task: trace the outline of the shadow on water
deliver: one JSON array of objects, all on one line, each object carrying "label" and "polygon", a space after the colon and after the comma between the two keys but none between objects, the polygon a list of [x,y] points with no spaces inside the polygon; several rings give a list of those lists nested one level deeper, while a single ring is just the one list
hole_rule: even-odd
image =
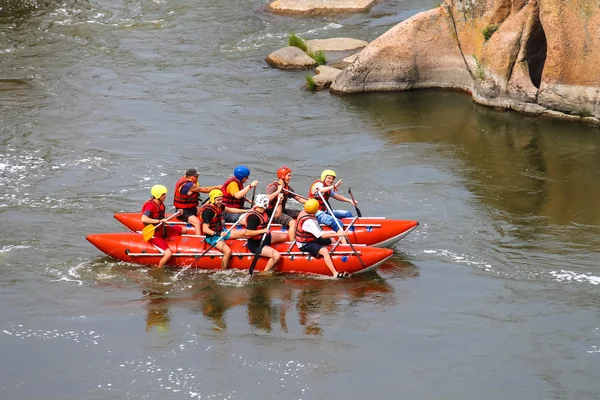
[{"label": "shadow on water", "polygon": [[173,320],[173,309],[181,308],[203,315],[217,333],[226,331],[229,323],[239,324],[240,320],[232,321],[228,318],[228,311],[238,307],[245,307],[247,322],[253,330],[269,333],[278,330],[288,333],[291,322],[306,335],[320,335],[325,328],[319,324],[319,315],[336,314],[365,303],[386,307],[396,305],[398,301],[393,288],[384,277],[406,279],[419,276],[417,267],[395,255],[380,267],[381,274],[374,272],[359,274],[345,280],[335,280],[321,277],[298,275],[261,275],[250,279],[245,271],[205,272],[188,271],[177,280],[172,280],[177,271],[124,267],[120,264],[96,263],[83,279],[93,281],[98,285],[130,290],[141,289],[146,311],[146,331],[169,331]]}]

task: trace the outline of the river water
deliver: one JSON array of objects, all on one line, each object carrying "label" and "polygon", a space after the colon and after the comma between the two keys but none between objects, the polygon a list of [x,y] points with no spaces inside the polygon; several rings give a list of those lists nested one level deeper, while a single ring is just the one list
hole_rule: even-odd
[{"label": "river water", "polygon": [[[281,17],[262,12],[266,1],[117,0],[7,3],[0,13],[0,214],[3,229],[0,235],[0,399],[328,399],[332,398],[495,399],[598,399],[600,358],[600,130],[576,123],[524,116],[477,106],[462,92],[434,91],[338,96],[301,90],[306,72],[279,71],[268,66],[263,58],[284,45],[291,31],[307,39],[348,36],[371,41],[398,22],[436,5],[436,1],[385,1],[364,14],[326,18]],[[139,210],[154,182],[171,186],[187,168],[197,167],[204,185],[221,184],[238,164],[246,164],[264,188],[282,163],[293,168],[293,186],[303,193],[324,168],[334,169],[355,194],[363,214],[420,221],[420,228],[395,246],[396,255],[375,273],[340,281],[298,276],[256,277],[251,281],[242,273],[186,273],[174,280],[174,272],[150,270],[107,258],[85,240],[86,234],[124,230],[112,217],[115,212]]]}]

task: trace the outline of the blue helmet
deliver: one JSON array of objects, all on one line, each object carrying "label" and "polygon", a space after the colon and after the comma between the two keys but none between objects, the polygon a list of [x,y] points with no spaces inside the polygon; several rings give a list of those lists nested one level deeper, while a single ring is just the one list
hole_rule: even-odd
[{"label": "blue helmet", "polygon": [[250,171],[248,167],[244,166],[237,166],[234,170],[234,176],[239,180],[249,177],[250,173]]}]

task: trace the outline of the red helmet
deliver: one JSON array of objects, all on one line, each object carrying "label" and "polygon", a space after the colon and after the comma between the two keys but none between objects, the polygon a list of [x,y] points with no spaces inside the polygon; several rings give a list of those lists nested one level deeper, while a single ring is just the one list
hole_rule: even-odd
[{"label": "red helmet", "polygon": [[277,171],[277,177],[280,179],[284,179],[287,174],[292,172],[290,168],[286,166],[281,166]]}]

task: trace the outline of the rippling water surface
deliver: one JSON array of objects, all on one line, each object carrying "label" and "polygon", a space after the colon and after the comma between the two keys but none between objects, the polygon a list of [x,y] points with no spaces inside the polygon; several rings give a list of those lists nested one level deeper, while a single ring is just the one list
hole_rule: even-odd
[{"label": "rippling water surface", "polygon": [[[600,131],[581,124],[530,117],[476,106],[464,93],[435,91],[339,96],[302,90],[305,72],[279,71],[268,66],[263,58],[284,45],[291,31],[307,39],[348,36],[371,41],[395,24],[438,3],[431,1],[385,1],[364,14],[326,18],[281,17],[263,12],[265,1],[31,1],[11,1],[0,8],[0,221],[0,345],[3,350],[0,398],[97,399],[269,398],[312,399],[366,397],[436,399],[598,399],[597,371],[600,366],[600,188]],[[333,168],[354,193],[364,214],[421,221],[420,228],[395,246],[396,255],[376,272],[342,281],[298,276],[249,277],[238,272],[198,273],[148,270],[105,257],[85,240],[85,234],[124,230],[112,216],[114,212],[139,210],[153,183],[171,186],[188,167],[200,168],[202,185],[222,184],[237,164],[246,164],[264,188],[282,163],[293,168],[293,186],[303,193],[324,168]]]}]

